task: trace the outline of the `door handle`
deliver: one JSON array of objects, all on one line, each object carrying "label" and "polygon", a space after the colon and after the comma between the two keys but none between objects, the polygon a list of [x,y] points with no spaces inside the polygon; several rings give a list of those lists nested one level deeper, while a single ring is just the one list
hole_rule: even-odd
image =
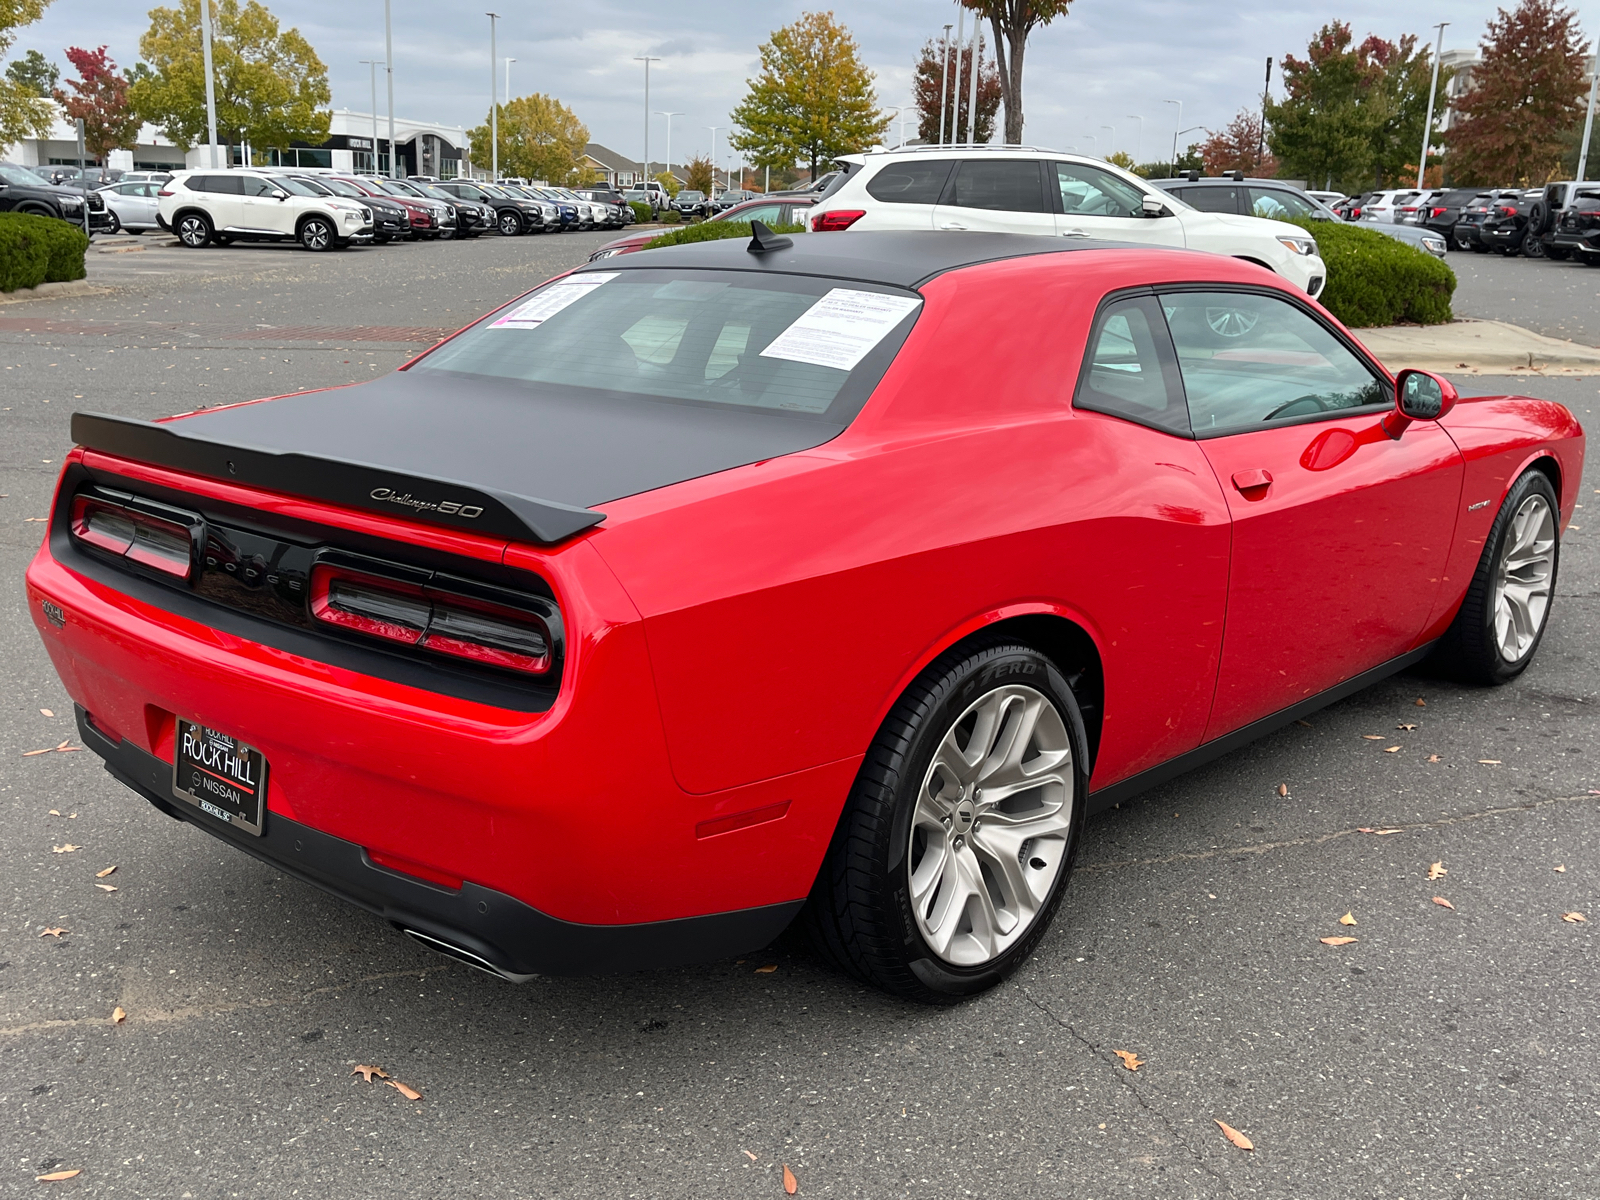
[{"label": "door handle", "polygon": [[964,231],[968,229],[967,226],[958,222],[949,222],[942,225],[941,229],[947,231]]},{"label": "door handle", "polygon": [[1258,499],[1263,498],[1273,481],[1271,473],[1263,469],[1250,469],[1233,473],[1232,481],[1236,489],[1248,499]]},{"label": "door handle", "polygon": [[1062,230],[1060,235],[1067,237],[1089,237],[1090,235],[1084,230],[1076,228],[1069,228],[1071,229]]}]

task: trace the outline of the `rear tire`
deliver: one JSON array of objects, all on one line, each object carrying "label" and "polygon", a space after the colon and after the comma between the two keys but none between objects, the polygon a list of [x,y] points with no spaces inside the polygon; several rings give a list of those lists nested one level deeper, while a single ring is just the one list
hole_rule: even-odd
[{"label": "rear tire", "polygon": [[1048,658],[1031,648],[991,635],[952,648],[932,663],[899,699],[867,752],[809,899],[804,920],[815,947],[843,970],[892,994],[929,1004],[951,1005],[998,984],[1025,960],[1043,936],[1064,894],[1086,809],[1088,757],[1083,721],[1069,686]]},{"label": "rear tire", "polygon": [[1433,660],[1449,674],[1463,682],[1498,686],[1516,677],[1531,663],[1547,626],[1559,568],[1559,504],[1553,487],[1544,472],[1530,468],[1514,483],[1491,526],[1480,561],[1456,617],[1434,651]]}]

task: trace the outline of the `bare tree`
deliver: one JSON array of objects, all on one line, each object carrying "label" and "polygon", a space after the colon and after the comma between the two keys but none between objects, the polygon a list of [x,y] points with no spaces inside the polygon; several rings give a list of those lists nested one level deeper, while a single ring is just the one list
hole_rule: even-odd
[{"label": "bare tree", "polygon": [[961,0],[964,6],[989,20],[997,49],[996,57],[1005,112],[1005,143],[1021,144],[1023,133],[1022,81],[1027,37],[1035,27],[1046,25],[1067,12],[1071,0]]}]

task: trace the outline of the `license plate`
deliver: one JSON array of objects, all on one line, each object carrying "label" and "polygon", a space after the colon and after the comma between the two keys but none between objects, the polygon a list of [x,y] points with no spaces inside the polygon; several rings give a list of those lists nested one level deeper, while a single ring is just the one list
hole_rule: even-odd
[{"label": "license plate", "polygon": [[253,835],[261,835],[268,768],[263,753],[222,732],[180,719],[177,723],[173,788],[179,797],[190,802],[213,817]]}]

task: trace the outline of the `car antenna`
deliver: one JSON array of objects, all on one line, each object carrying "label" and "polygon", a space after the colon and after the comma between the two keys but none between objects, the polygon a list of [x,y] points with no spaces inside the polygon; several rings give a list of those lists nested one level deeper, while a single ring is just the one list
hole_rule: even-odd
[{"label": "car antenna", "polygon": [[790,237],[775,234],[765,223],[755,219],[751,223],[752,238],[747,247],[748,253],[761,254],[791,248],[793,243]]}]

